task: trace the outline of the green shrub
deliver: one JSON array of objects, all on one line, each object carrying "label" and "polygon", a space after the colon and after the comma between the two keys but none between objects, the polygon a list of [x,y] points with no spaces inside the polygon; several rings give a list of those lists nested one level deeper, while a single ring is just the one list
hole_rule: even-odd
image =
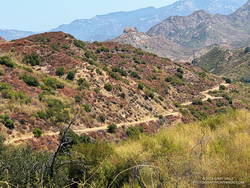
[{"label": "green shrub", "polygon": [[113,134],[111,133],[115,133],[117,129],[117,125],[113,124],[112,124],[108,126],[107,132]]},{"label": "green shrub", "polygon": [[183,79],[183,74],[179,72],[177,72],[176,75],[178,78]]},{"label": "green shrub", "polygon": [[107,52],[109,52],[109,50],[106,46],[103,46],[99,47],[96,51],[96,53]]},{"label": "green shrub", "polygon": [[70,47],[69,45],[65,44],[64,45],[63,43],[62,48],[67,49],[71,48]]},{"label": "green shrub", "polygon": [[28,72],[32,73],[33,71],[30,67],[24,66],[22,66],[22,69]]},{"label": "green shrub", "polygon": [[106,119],[105,115],[101,114],[103,115],[99,115],[98,120],[103,123],[105,123]]},{"label": "green shrub", "polygon": [[194,105],[203,105],[203,101],[200,99],[194,99],[192,103]]},{"label": "green shrub", "polygon": [[107,83],[104,85],[104,89],[108,91],[109,92],[111,92],[113,90],[113,86],[111,84]]},{"label": "green shrub", "polygon": [[232,104],[233,102],[233,98],[230,96],[226,94],[224,94],[223,97],[224,98],[230,103],[228,104]]},{"label": "green shrub", "polygon": [[127,72],[123,69],[118,67],[113,67],[112,70],[113,72],[117,72],[121,74],[123,76],[127,76]]},{"label": "green shrub", "polygon": [[244,51],[245,54],[250,52],[250,47],[246,47]]},{"label": "green shrub", "polygon": [[90,83],[84,78],[80,78],[78,81],[77,79],[78,89],[82,90],[85,89],[89,89],[90,85]]},{"label": "green shrub", "polygon": [[184,72],[185,71],[181,68],[177,68],[177,72],[181,73],[182,75]]},{"label": "green shrub", "polygon": [[22,79],[27,85],[36,87],[39,86],[39,82],[38,79],[32,76],[27,74],[24,74],[19,78]]},{"label": "green shrub", "polygon": [[223,85],[220,85],[219,88],[219,90],[225,90],[227,88]]},{"label": "green shrub", "polygon": [[55,70],[57,71],[55,72],[57,76],[61,76],[60,77],[64,75],[65,74],[65,70],[64,67],[59,67]]},{"label": "green shrub", "polygon": [[184,83],[183,78],[182,80],[183,76],[180,74],[179,73],[179,78],[177,75],[173,76],[170,76],[165,79],[166,82],[170,82],[173,86],[183,85]]},{"label": "green shrub", "polygon": [[42,136],[42,130],[39,128],[35,128],[33,131],[33,133],[34,137],[38,138]]},{"label": "green shrub", "polygon": [[116,80],[121,80],[120,76],[114,72],[109,72],[109,75]]},{"label": "green shrub", "polygon": [[101,70],[97,68],[96,71],[97,74],[102,75],[103,75],[102,71]]},{"label": "green shrub", "polygon": [[0,56],[0,64],[3,65],[7,66],[8,67],[13,68],[14,67],[14,63],[12,59],[10,57],[6,56],[2,56],[1,58]]},{"label": "green shrub", "polygon": [[199,72],[198,75],[202,78],[206,78],[207,76],[208,75],[204,72]]},{"label": "green shrub", "polygon": [[207,115],[203,112],[199,110],[192,108],[190,110],[192,115],[198,119],[198,120],[202,120],[207,118]]},{"label": "green shrub", "polygon": [[140,58],[136,57],[133,58],[133,59],[136,64],[141,64],[141,62]]},{"label": "green shrub", "polygon": [[79,48],[84,49],[86,45],[83,41],[79,40],[74,40],[74,45]]},{"label": "green shrub", "polygon": [[122,93],[119,94],[119,98],[120,97],[124,99],[126,98],[126,94],[122,92]]},{"label": "green shrub", "polygon": [[[44,112],[45,114],[46,119],[51,119],[53,122],[58,123],[62,122],[66,122],[68,121],[70,117],[69,116],[69,111],[67,110],[68,106],[64,104],[64,103],[59,100],[55,99],[47,99],[46,102],[48,106],[47,110]],[[43,113],[40,113],[40,115],[43,115]]]},{"label": "green shrub", "polygon": [[82,96],[78,95],[77,95],[73,98],[75,98],[75,102],[78,103],[80,103],[82,100]]},{"label": "green shrub", "polygon": [[131,72],[130,74],[133,78],[140,79],[142,78],[137,74],[139,73],[136,72]]},{"label": "green shrub", "polygon": [[225,105],[223,101],[217,101],[216,103],[217,107],[221,107]]},{"label": "green shrub", "polygon": [[3,76],[4,74],[3,70],[1,68],[0,70],[0,76]]},{"label": "green shrub", "polygon": [[138,85],[138,89],[143,90],[144,88],[144,84],[143,83],[139,83]]},{"label": "green shrub", "polygon": [[4,124],[4,126],[8,128],[9,129],[14,129],[15,128],[14,121],[10,119],[10,117],[6,114],[2,114],[4,115],[0,115],[0,122]]},{"label": "green shrub", "polygon": [[83,109],[87,112],[91,112],[91,106],[88,104],[84,104],[83,107]]},{"label": "green shrub", "polygon": [[94,60],[96,60],[97,59],[93,52],[89,51],[86,51],[84,55],[85,55],[85,57],[89,59],[90,58]]},{"label": "green shrub", "polygon": [[170,82],[174,79],[173,78],[169,76],[170,77],[166,77],[165,80],[166,82]]},{"label": "green shrub", "polygon": [[0,91],[6,89],[12,89],[12,86],[9,84],[2,82],[0,82]]},{"label": "green shrub", "polygon": [[71,71],[67,73],[67,75],[66,79],[73,81],[75,77],[75,72]]},{"label": "green shrub", "polygon": [[153,99],[155,94],[154,93],[154,92],[149,89],[146,89],[145,91],[146,97]]},{"label": "green shrub", "polygon": [[233,83],[231,82],[233,81],[229,78],[224,78],[225,82],[229,84]]},{"label": "green shrub", "polygon": [[137,127],[129,127],[126,131],[127,136],[132,137],[137,137],[142,133],[144,132],[144,127],[139,126]]},{"label": "green shrub", "polygon": [[40,65],[41,63],[41,59],[39,55],[34,52],[30,54],[24,56],[23,61],[23,62],[32,66]]},{"label": "green shrub", "polygon": [[53,89],[60,89],[64,88],[64,84],[58,81],[57,79],[48,77],[44,79],[43,78],[43,83],[46,84],[44,85]]},{"label": "green shrub", "polygon": [[47,115],[46,112],[42,111],[38,111],[37,114],[37,116],[41,119],[45,119],[43,120],[47,119]]}]

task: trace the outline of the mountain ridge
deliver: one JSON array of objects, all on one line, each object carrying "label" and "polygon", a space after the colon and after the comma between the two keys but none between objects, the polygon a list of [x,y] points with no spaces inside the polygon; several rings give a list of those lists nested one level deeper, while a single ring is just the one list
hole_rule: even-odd
[{"label": "mountain ridge", "polygon": [[[231,48],[238,48],[247,46],[250,41],[250,28],[248,23],[249,21],[249,2],[248,2],[233,13],[229,15],[210,14],[203,10],[196,11],[187,16],[173,16],[169,17],[160,23],[149,29],[150,30],[143,34],[148,37],[147,39],[150,49],[144,45],[143,37],[139,43],[139,41],[133,42],[133,36],[129,35],[125,33],[119,37],[115,38],[113,41],[130,44],[143,49],[147,51],[152,52],[164,57],[170,57],[176,60],[183,60],[188,61],[192,59],[192,56],[202,55],[215,46],[220,45],[227,46]],[[166,47],[166,44],[169,44],[172,43],[172,50],[170,47]],[[156,45],[156,38],[162,38],[162,40],[158,40]],[[180,53],[173,53],[176,49]],[[134,31],[134,35],[137,35]]]},{"label": "mountain ridge", "polygon": [[[126,26],[130,26],[137,27],[140,32],[145,32],[154,25],[165,19],[170,16],[178,15],[183,16],[187,15],[197,10],[204,9],[212,12],[213,13],[219,13],[230,14],[243,4],[245,0],[238,1],[232,0],[228,1],[221,0],[216,2],[217,4],[213,3],[216,1],[211,0],[205,4],[200,2],[200,0],[181,0],[169,5],[164,7],[158,8],[150,7],[134,11],[113,13],[94,17],[90,19],[79,19],[68,24],[62,25],[56,28],[51,31],[63,31],[71,34],[75,36],[76,38],[87,41],[93,41],[98,40],[100,41],[109,40],[116,37],[120,35]],[[230,3],[232,4],[232,8],[227,8]]]}]

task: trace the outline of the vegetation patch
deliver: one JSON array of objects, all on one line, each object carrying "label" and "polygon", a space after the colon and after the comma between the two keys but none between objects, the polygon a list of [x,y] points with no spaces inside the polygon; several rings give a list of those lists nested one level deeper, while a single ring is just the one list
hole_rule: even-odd
[{"label": "vegetation patch", "polygon": [[14,129],[15,128],[14,121],[10,119],[9,115],[5,114],[1,114],[3,115],[0,115],[0,121],[3,125],[9,129]]},{"label": "vegetation patch", "polygon": [[14,63],[12,59],[8,56],[3,56],[1,57],[0,58],[0,64],[3,65],[4,65],[10,68],[13,68],[15,64]]},{"label": "vegetation patch", "polygon": [[39,86],[39,82],[37,78],[27,74],[24,74],[20,76],[20,80],[21,78],[27,85],[35,87]]},{"label": "vegetation patch", "polygon": [[25,55],[23,59],[23,62],[32,66],[36,66],[41,64],[41,59],[39,55],[34,52],[33,53]]}]

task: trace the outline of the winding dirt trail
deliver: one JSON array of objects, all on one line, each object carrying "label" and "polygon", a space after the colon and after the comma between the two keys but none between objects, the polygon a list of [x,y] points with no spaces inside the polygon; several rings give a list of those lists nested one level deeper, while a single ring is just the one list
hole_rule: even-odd
[{"label": "winding dirt trail", "polygon": [[[5,142],[6,145],[17,145],[26,140],[29,140],[34,138],[34,137],[33,133],[29,133],[18,136],[17,136],[14,138],[7,139]],[[147,123],[151,121],[156,121],[160,119],[157,117],[146,117],[138,121],[121,123],[116,125],[119,128],[125,126],[125,127],[129,127],[139,125],[137,124]],[[220,85],[221,85],[223,85],[228,88],[229,84],[221,84],[218,86],[215,87],[202,92],[201,93],[201,94],[206,97],[201,100],[204,101],[205,101],[209,99],[210,98],[213,100],[217,99],[221,99],[223,97],[215,97],[210,95],[209,92],[219,90]],[[89,128],[74,130],[75,133],[80,134],[92,132],[95,132],[103,130],[107,130],[108,126],[109,125],[105,125],[100,127]],[[182,114],[179,112],[174,112],[168,111],[163,114],[159,114],[164,117],[171,116],[180,117],[181,119]],[[43,136],[55,136],[59,135],[60,132],[58,131],[56,132],[48,131],[43,133]],[[189,101],[182,104],[180,105],[184,106],[187,106],[192,104],[193,103]]]}]

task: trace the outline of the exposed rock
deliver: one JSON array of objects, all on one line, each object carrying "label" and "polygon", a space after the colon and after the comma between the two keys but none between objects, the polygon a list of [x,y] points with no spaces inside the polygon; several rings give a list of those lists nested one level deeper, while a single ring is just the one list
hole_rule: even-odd
[{"label": "exposed rock", "polygon": [[135,27],[125,27],[124,32],[124,33],[137,32],[138,32],[137,28]]}]

